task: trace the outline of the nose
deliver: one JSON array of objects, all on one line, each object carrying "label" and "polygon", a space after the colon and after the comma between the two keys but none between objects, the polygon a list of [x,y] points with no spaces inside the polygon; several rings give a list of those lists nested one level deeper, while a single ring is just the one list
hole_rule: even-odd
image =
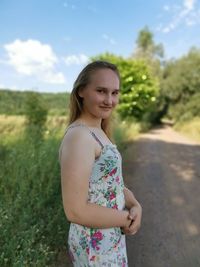
[{"label": "nose", "polygon": [[107,94],[104,100],[104,103],[109,106],[113,105],[112,104],[112,95],[108,94]]}]

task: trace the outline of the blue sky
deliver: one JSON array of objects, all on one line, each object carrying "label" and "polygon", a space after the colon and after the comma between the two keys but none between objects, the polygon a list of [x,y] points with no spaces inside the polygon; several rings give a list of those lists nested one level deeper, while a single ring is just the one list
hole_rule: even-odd
[{"label": "blue sky", "polygon": [[138,0],[48,0],[0,0],[0,88],[8,88],[12,90],[32,90],[44,92],[70,92],[72,88],[74,80],[80,71],[87,63],[90,56],[94,56],[101,53],[109,52],[126,57],[130,56],[134,49],[139,30],[146,26],[153,32],[155,43],[162,43],[164,46],[166,59],[177,58],[187,53],[191,46],[200,47],[200,0],[156,0],[152,1]]}]

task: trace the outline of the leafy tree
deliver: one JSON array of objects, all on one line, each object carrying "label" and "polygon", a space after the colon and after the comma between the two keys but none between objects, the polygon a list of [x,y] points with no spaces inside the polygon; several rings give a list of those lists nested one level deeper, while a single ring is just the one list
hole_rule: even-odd
[{"label": "leafy tree", "polygon": [[[173,60],[166,65],[163,72],[163,79],[161,83],[161,94],[165,100],[169,107],[168,115],[176,120],[179,120],[184,117],[186,119],[191,119],[192,116],[200,116],[200,111],[197,107],[200,100],[199,98],[200,90],[200,50],[196,48],[192,48],[188,54],[177,60]],[[186,115],[186,113],[189,114],[191,115]]]},{"label": "leafy tree", "polygon": [[26,102],[26,110],[25,108],[26,116],[26,132],[27,136],[31,138],[33,141],[37,142],[41,140],[42,139],[45,128],[45,123],[47,118],[47,114],[48,112],[46,107],[45,106],[39,93],[31,92],[30,92],[27,97]]},{"label": "leafy tree", "polygon": [[153,33],[149,30],[147,26],[146,25],[139,33],[136,42],[137,45],[136,50],[134,54],[135,57],[144,58],[153,58],[156,56],[162,58],[164,55],[164,50],[162,44],[155,44],[153,38]]},{"label": "leafy tree", "polygon": [[155,77],[157,77],[161,78],[161,67],[162,63],[161,60],[163,59],[164,55],[164,49],[162,44],[155,44],[153,37],[153,33],[151,32],[147,26],[142,29],[139,32],[136,42],[136,47],[132,55],[131,54],[131,58],[140,59],[144,60],[148,66],[149,66],[150,70]]}]

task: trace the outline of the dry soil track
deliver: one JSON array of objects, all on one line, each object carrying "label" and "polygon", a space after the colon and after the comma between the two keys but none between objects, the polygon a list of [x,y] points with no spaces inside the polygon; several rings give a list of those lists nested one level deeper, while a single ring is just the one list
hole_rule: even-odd
[{"label": "dry soil track", "polygon": [[129,267],[200,267],[200,145],[185,138],[166,126],[161,128],[155,129],[148,133],[143,135],[135,142],[129,145],[124,154],[123,161],[123,170],[125,182],[134,193],[136,197],[143,207],[143,216],[141,228],[136,235],[127,237],[127,244],[129,263]]}]

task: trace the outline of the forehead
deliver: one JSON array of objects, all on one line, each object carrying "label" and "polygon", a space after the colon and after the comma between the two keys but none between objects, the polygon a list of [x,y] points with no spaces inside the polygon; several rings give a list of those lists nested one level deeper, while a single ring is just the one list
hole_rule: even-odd
[{"label": "forehead", "polygon": [[98,70],[95,70],[97,71],[93,72],[90,78],[90,84],[96,87],[104,87],[110,89],[119,89],[119,79],[117,75],[113,70],[109,69],[102,69]]}]

